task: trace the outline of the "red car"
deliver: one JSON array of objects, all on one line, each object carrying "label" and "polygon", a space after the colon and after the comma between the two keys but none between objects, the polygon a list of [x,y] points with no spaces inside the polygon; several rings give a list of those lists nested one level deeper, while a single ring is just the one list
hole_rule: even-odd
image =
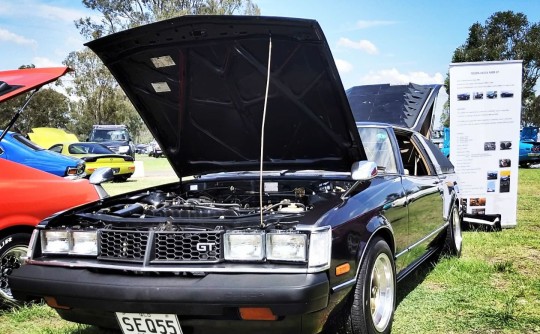
[{"label": "red car", "polygon": [[[36,225],[43,219],[57,212],[105,197],[106,193],[101,186],[92,184],[86,179],[73,180],[64,178],[0,158],[0,301],[13,301],[7,278],[11,273],[13,269],[20,267],[20,257],[26,255],[31,233]],[[6,71],[0,71],[0,103],[30,90],[37,89],[43,85],[53,81],[68,72],[68,67],[54,68],[28,69]],[[11,127],[15,122],[15,118],[10,123]]]}]

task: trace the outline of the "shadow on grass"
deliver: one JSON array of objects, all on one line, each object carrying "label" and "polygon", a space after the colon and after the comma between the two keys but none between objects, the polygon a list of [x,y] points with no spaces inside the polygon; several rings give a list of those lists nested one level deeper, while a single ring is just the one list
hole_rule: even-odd
[{"label": "shadow on grass", "polygon": [[435,267],[441,256],[440,252],[436,252],[425,261],[421,264],[413,271],[399,282],[397,287],[396,296],[396,307],[417,287],[424,281],[427,276]]}]

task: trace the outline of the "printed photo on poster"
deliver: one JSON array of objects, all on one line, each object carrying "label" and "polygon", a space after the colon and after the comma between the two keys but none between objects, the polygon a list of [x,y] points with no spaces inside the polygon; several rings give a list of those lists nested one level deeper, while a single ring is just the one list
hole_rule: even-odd
[{"label": "printed photo on poster", "polygon": [[506,193],[510,192],[510,179],[511,171],[509,170],[504,170],[499,174],[501,175],[500,180],[500,187],[499,192],[502,193]]}]

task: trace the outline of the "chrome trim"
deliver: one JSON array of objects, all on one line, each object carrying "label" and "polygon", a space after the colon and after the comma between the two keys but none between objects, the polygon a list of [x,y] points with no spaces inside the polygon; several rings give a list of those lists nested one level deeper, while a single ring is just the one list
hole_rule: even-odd
[{"label": "chrome trim", "polygon": [[449,221],[446,222],[446,223],[437,229],[432,232],[428,235],[418,241],[405,249],[401,252],[395,256],[397,258],[403,255],[419,245],[436,234],[437,234],[444,229],[449,225]]},{"label": "chrome trim", "polygon": [[284,273],[298,274],[315,273],[324,271],[326,270],[315,270],[315,268],[308,268],[304,266],[301,268],[284,268],[277,265],[270,267],[262,268],[258,265],[247,265],[232,263],[221,263],[212,267],[193,266],[183,265],[182,267],[167,265],[137,266],[127,265],[121,265],[85,262],[80,259],[74,261],[40,260],[33,259],[26,262],[29,264],[34,265],[53,266],[69,268],[76,268],[85,269],[89,268],[96,269],[106,269],[122,271],[141,272],[147,273],[152,272],[181,273],[187,272],[190,273],[250,273],[277,273],[286,274]]},{"label": "chrome trim", "polygon": [[354,285],[356,282],[356,276],[355,278],[348,281],[346,281],[332,288],[332,292],[337,292],[346,288],[350,286],[354,286]]}]

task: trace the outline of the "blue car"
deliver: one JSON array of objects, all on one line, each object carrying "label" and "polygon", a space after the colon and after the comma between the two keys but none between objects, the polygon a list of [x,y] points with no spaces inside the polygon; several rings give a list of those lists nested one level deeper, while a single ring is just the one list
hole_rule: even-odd
[{"label": "blue car", "polygon": [[[32,167],[49,173],[63,177],[68,176],[79,176],[84,173],[85,165],[81,159],[65,156],[58,153],[46,150],[35,144],[19,133],[11,132],[7,132],[5,136],[0,143],[0,158],[12,161]],[[0,134],[4,133],[0,129]]]},{"label": "blue car", "polygon": [[538,142],[538,137],[539,127],[524,127],[520,132],[519,159],[519,163],[521,167],[528,167],[533,164],[537,164],[540,163],[540,142]]}]

